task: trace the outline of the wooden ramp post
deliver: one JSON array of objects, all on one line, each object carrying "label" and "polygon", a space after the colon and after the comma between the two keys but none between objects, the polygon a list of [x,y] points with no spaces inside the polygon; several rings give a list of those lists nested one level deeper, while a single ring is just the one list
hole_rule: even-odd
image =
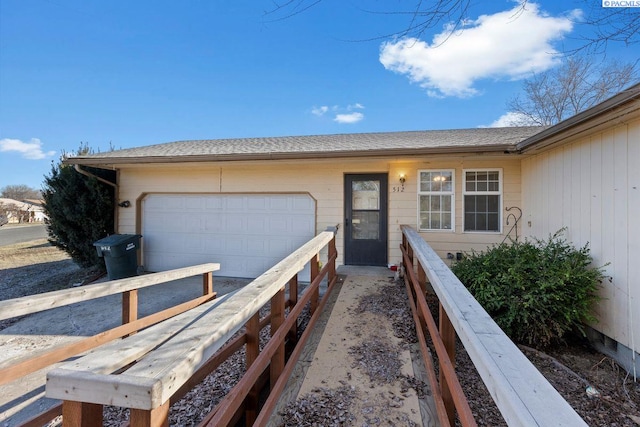
[{"label": "wooden ramp post", "polygon": [[[260,318],[259,312],[253,315],[246,323],[246,366],[248,370],[258,357],[259,353]],[[249,392],[244,402],[245,408],[246,425],[252,425],[256,418],[258,413],[259,403],[259,385],[255,384]]]},{"label": "wooden ramp post", "polygon": [[130,411],[130,427],[169,427],[169,415],[170,401],[167,401],[162,405],[151,410],[144,410],[132,408]]},{"label": "wooden ramp post", "polygon": [[63,401],[62,416],[63,414],[63,427],[84,427],[101,426],[103,422],[103,405],[71,401]]}]

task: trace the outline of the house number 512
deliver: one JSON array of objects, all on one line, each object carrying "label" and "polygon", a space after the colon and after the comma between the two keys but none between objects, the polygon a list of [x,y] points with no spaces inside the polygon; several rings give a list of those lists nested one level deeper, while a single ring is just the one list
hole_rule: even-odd
[{"label": "house number 512", "polygon": [[392,192],[404,192],[404,187],[392,187]]}]

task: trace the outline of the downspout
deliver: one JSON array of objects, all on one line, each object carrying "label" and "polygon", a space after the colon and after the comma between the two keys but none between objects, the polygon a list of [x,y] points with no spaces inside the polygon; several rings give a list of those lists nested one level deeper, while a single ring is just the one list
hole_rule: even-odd
[{"label": "downspout", "polygon": [[[117,184],[109,181],[93,174],[85,170],[81,169],[80,164],[75,164],[74,169],[79,173],[88,177],[94,178],[101,182],[113,187],[115,191],[115,199],[118,200],[119,194],[119,188]],[[118,228],[118,223],[119,217],[116,210],[114,217],[114,232],[117,232]]]}]

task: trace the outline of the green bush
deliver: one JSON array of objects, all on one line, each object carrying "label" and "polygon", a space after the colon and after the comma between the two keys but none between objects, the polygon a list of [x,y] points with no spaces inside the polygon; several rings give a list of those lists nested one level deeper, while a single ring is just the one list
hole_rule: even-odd
[{"label": "green bush", "polygon": [[598,300],[597,291],[603,278],[603,269],[591,267],[592,259],[587,245],[579,249],[573,247],[560,237],[564,230],[560,230],[546,240],[539,240],[498,244],[485,252],[467,254],[451,268],[472,294],[510,338],[516,342],[540,348],[561,342],[567,333],[576,332],[584,335],[583,323],[596,321],[591,311],[592,304]]},{"label": "green bush", "polygon": [[[64,155],[59,164],[52,164],[50,176],[45,176],[44,188],[42,192],[44,201],[44,209],[47,216],[46,224],[50,243],[64,250],[79,265],[83,267],[96,267],[105,270],[104,261],[99,257],[93,243],[98,240],[114,232],[114,188],[91,177],[79,173],[71,166],[63,163]],[[111,182],[115,181],[115,174],[111,171],[85,167],[87,171]],[[80,154],[90,153],[89,148],[81,146]]]}]

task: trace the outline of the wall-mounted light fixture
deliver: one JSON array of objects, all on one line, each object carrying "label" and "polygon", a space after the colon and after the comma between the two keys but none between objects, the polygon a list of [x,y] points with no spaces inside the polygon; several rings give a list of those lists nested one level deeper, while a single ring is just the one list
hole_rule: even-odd
[{"label": "wall-mounted light fixture", "polygon": [[118,206],[123,208],[127,208],[131,206],[131,205],[130,201],[126,200],[124,201],[119,203]]},{"label": "wall-mounted light fixture", "polygon": [[406,180],[406,176],[405,173],[400,173],[399,176],[399,181],[401,184],[401,191],[404,191],[404,185]]}]

